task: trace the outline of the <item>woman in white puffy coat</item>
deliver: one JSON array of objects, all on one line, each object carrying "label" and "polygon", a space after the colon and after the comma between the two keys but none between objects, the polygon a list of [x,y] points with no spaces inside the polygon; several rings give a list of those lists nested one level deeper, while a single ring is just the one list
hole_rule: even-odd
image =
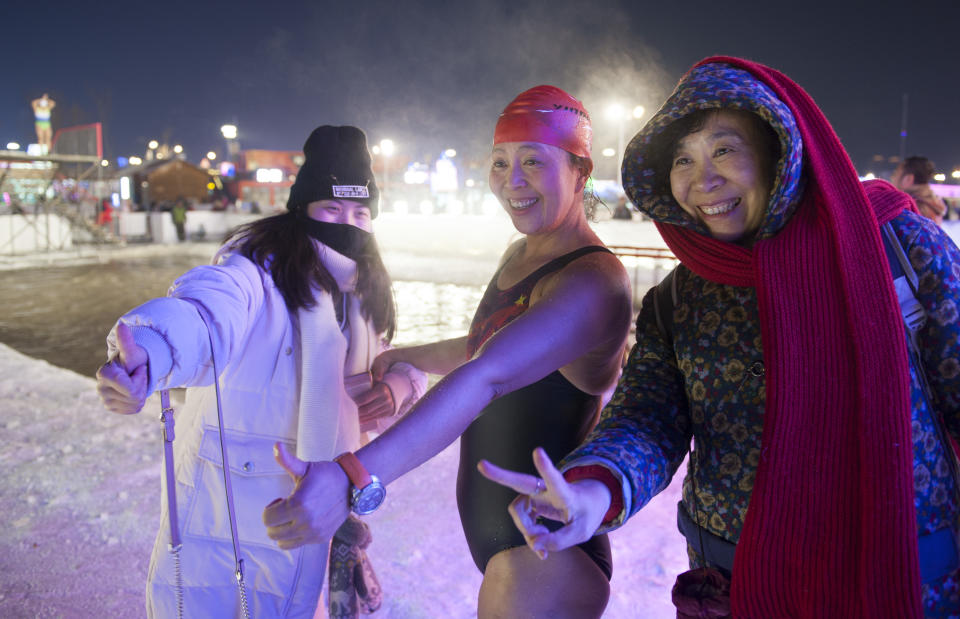
[{"label": "woman in white puffy coat", "polygon": [[[259,220],[235,230],[210,266],[197,267],[177,279],[165,298],[154,299],[122,316],[108,340],[110,361],[98,371],[98,390],[109,411],[135,414],[154,390],[187,386],[185,404],[178,408],[174,455],[185,616],[235,616],[240,608],[223,476],[213,375],[214,361],[219,372],[224,427],[247,594],[252,617],[313,617],[323,585],[328,544],[315,544],[284,551],[268,538],[260,515],[267,502],[291,494],[295,481],[274,458],[274,444],[307,460],[326,460],[359,447],[362,431],[379,429],[407,410],[425,389],[425,376],[407,364],[396,363],[380,381],[371,385],[369,368],[376,355],[387,347],[397,323],[390,282],[371,232],[378,196],[364,134],[358,128],[320,126],[304,144],[306,159],[291,190],[287,213]],[[177,615],[174,561],[168,550],[170,527],[166,500],[148,574],[147,609],[151,618]]]}]

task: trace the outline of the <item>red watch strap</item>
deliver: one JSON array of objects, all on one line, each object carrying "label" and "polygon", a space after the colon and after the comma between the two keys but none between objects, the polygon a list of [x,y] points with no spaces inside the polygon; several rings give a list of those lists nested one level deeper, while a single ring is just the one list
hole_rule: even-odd
[{"label": "red watch strap", "polygon": [[334,459],[341,467],[347,475],[351,483],[355,488],[360,489],[364,488],[373,482],[371,476],[361,462],[353,452],[345,452]]}]

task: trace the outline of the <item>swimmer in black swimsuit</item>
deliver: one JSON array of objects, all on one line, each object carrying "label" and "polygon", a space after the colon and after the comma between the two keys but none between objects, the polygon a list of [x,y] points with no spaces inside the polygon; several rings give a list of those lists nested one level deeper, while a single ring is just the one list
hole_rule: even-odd
[{"label": "swimmer in black swimsuit", "polygon": [[[289,522],[275,538],[290,546],[323,540],[337,529],[351,507],[357,511],[365,502],[354,500],[348,478],[365,489],[372,473],[385,485],[434,456],[462,434],[458,502],[470,550],[484,576],[478,598],[478,617],[600,617],[609,597],[610,556],[608,540],[601,535],[573,548],[540,557],[529,549],[506,509],[516,495],[481,478],[476,467],[481,458],[509,468],[528,468],[533,447],[545,445],[551,457],[560,458],[579,443],[597,420],[600,396],[612,388],[618,377],[631,317],[629,280],[622,265],[588,225],[583,192],[592,169],[590,120],[581,103],[556,87],[540,86],[522,93],[503,111],[496,126],[489,178],[490,188],[524,238],[509,246],[480,306],[468,336],[420,346],[388,350],[375,361],[372,371],[401,360],[424,371],[446,375],[405,417],[346,461],[313,463],[285,503],[270,507],[273,515],[281,511]],[[427,522],[441,514],[410,514]]]},{"label": "swimmer in black swimsuit", "polygon": [[[539,381],[500,397],[489,404],[461,437],[457,495],[459,512],[470,551],[478,568],[485,572],[487,563],[497,552],[526,544],[524,537],[514,524],[507,509],[517,492],[486,480],[476,468],[483,459],[507,469],[537,475],[529,456],[536,447],[541,447],[555,459],[561,458],[582,442],[595,423],[601,397],[581,391],[557,370]],[[471,358],[486,340],[528,308],[530,295],[541,278],[560,269],[579,257],[598,251],[610,253],[605,247],[587,246],[554,259],[506,290],[496,287],[502,268],[493,276],[475,314],[467,341],[467,355]],[[599,535],[579,545],[603,572],[608,581],[612,574],[612,560],[607,535]]]}]

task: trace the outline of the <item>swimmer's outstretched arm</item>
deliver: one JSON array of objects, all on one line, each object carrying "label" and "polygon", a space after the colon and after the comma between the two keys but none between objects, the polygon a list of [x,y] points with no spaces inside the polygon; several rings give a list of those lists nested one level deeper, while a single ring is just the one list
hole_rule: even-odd
[{"label": "swimmer's outstretched arm", "polygon": [[[608,255],[592,260],[588,256],[571,264],[542,297],[524,313],[492,336],[475,356],[452,371],[422,398],[410,412],[382,435],[356,453],[366,469],[387,484],[431,458],[455,440],[493,399],[535,382],[600,347],[621,347],[629,326],[630,307],[629,286],[625,273],[601,261],[616,258]],[[290,497],[272,502],[263,512],[268,535],[277,541],[281,548],[291,548],[307,543],[319,543],[329,539],[348,514],[348,479],[336,463],[309,463]],[[601,393],[612,385],[593,385],[596,393]],[[619,367],[619,350],[609,361]],[[622,331],[610,325],[624,325]],[[606,372],[615,379],[616,372]]]},{"label": "swimmer's outstretched arm", "polygon": [[375,360],[372,366],[371,371],[374,380],[380,380],[393,363],[402,362],[408,363],[420,370],[432,374],[445,375],[463,364],[467,359],[467,336],[416,346],[393,348],[382,352]]}]

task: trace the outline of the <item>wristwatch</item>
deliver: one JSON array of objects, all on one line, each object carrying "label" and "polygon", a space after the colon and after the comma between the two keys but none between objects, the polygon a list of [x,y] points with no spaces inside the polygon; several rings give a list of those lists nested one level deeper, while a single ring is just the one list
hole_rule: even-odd
[{"label": "wristwatch", "polygon": [[385,498],[386,491],[384,486],[376,476],[369,474],[355,454],[351,452],[345,452],[334,459],[342,468],[351,482],[350,495],[350,506],[352,511],[359,515],[366,515],[371,513],[379,507]]}]

